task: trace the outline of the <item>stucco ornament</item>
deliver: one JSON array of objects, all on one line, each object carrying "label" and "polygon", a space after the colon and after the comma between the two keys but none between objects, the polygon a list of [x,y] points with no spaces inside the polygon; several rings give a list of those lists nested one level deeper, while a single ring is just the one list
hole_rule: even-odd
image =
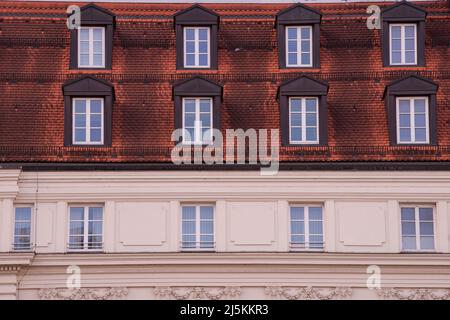
[{"label": "stucco ornament", "polygon": [[241,295],[241,291],[239,287],[154,287],[154,295],[159,298],[164,299],[187,300],[187,299],[202,300],[215,300],[236,298]]},{"label": "stucco ornament", "polygon": [[128,289],[124,287],[113,287],[111,288],[75,288],[71,289],[61,288],[47,288],[39,290],[38,295],[41,300],[111,300],[124,299],[128,294]]},{"label": "stucco ornament", "polygon": [[421,288],[415,288],[411,289],[407,288],[404,289],[400,288],[385,288],[383,289],[379,289],[377,292],[380,298],[387,299],[410,300],[450,300],[450,289],[443,289],[435,288],[437,289]]},{"label": "stucco ornament", "polygon": [[335,287],[337,288],[327,288],[307,286],[307,287],[279,287],[265,287],[265,294],[271,297],[280,299],[295,300],[325,300],[338,299],[349,298],[352,294],[352,288]]}]

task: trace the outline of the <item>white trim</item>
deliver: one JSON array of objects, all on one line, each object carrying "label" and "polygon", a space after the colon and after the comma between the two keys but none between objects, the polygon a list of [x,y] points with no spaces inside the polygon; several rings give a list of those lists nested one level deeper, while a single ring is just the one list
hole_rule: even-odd
[{"label": "white trim", "polygon": [[[400,204],[400,220],[401,252],[436,252],[437,245],[436,228],[436,204]],[[421,238],[420,229],[420,225],[419,208],[431,208],[433,217],[433,249],[422,249],[420,243],[420,236]],[[413,208],[415,216],[415,231],[416,249],[403,249],[403,227],[402,225],[404,221],[401,216],[401,208]],[[409,221],[411,220],[404,220]]]},{"label": "white trim", "polygon": [[[26,252],[33,251],[33,246],[34,246],[33,242],[34,232],[35,219],[34,208],[35,206],[32,204],[15,204],[13,207],[13,223],[12,228],[13,226],[12,239],[12,249],[14,252],[18,251],[20,252],[24,251]],[[18,249],[15,247],[15,242],[16,234],[15,230],[16,222],[16,209],[19,208],[30,208],[30,233],[28,236],[30,240],[29,242],[29,246],[28,248]]]},{"label": "white trim", "polygon": [[[105,42],[105,27],[80,27],[77,32],[78,36],[78,68],[105,68],[105,54],[106,52],[105,47],[106,49]],[[93,32],[97,29],[101,29],[102,31],[102,64],[100,65],[94,65],[94,51],[93,46],[94,42],[93,37]],[[81,30],[82,30],[85,29],[89,30],[89,64],[87,65],[81,65]]]},{"label": "white trim", "polygon": [[[417,41],[418,43],[417,34],[417,24],[411,23],[405,24],[391,23],[393,24],[389,24],[389,49],[390,61],[390,65],[394,66],[407,65],[417,65]],[[392,45],[392,27],[395,27],[393,26],[397,26],[401,28],[401,34],[400,38],[401,42],[401,49],[400,47],[401,55],[401,62],[399,63],[393,63],[392,60],[392,50],[393,52]],[[407,27],[408,26],[413,26],[414,28],[414,62],[412,63],[406,63],[406,57],[405,52],[406,54],[405,45],[406,40],[405,35],[405,27]]]},{"label": "white trim", "polygon": [[[104,132],[105,128],[104,123],[104,98],[73,98],[72,101],[72,145],[104,145]],[[75,121],[75,101],[85,101],[86,106],[85,121],[86,139],[84,142],[76,141],[75,138],[75,128],[76,130]],[[91,141],[90,132],[91,134],[91,101],[96,101],[94,100],[101,101],[101,137],[100,141]]]},{"label": "white trim", "polygon": [[[68,215],[67,236],[67,252],[83,252],[87,251],[92,252],[101,252],[104,250],[105,218],[105,206],[102,204],[71,204],[67,206]],[[102,239],[101,248],[89,248],[89,208],[102,208],[102,233],[101,235]],[[70,212],[71,214],[71,208],[83,208],[83,248],[79,249],[74,249],[70,248],[70,239],[71,235],[70,231],[71,217]]]},{"label": "white trim", "polygon": [[[211,144],[213,137],[213,130],[212,132],[213,126],[213,98],[207,97],[182,97],[182,127],[183,131],[182,142],[183,144],[194,145],[202,145],[206,143]],[[195,111],[194,130],[196,138],[193,142],[191,136],[191,141],[185,140],[185,99],[190,99],[195,101]],[[200,125],[201,124],[200,117],[200,100],[210,100],[210,141],[203,141],[202,128]]]},{"label": "white trim", "polygon": [[[182,203],[180,206],[180,251],[216,251],[216,242],[215,244],[216,236],[216,225],[215,227],[216,220],[216,216],[215,218],[216,212],[215,205],[210,203]],[[195,223],[196,227],[195,232],[195,247],[183,247],[183,220],[184,222],[183,215],[183,207],[195,207]],[[201,248],[201,238],[200,225],[201,221],[200,210],[201,207],[211,207],[213,211],[212,216],[212,221],[213,227],[212,234],[213,240],[212,242],[213,246],[209,247]]]},{"label": "white trim", "polygon": [[[183,28],[183,46],[184,68],[210,68],[211,52],[211,43],[210,39],[211,27],[195,27],[187,26]],[[199,29],[203,29],[207,30],[207,66],[200,65],[199,60],[200,55],[199,46],[200,39],[199,38]],[[190,41],[194,41],[194,57],[195,61],[194,65],[187,65],[187,48],[186,41],[187,43],[186,34],[186,29],[194,29],[194,40],[188,40]]]},{"label": "white trim", "polygon": [[[285,45],[286,63],[286,67],[313,67],[313,35],[312,37],[313,30],[312,26],[285,26]],[[296,29],[297,39],[296,38],[297,44],[296,52],[297,56],[297,64],[289,64],[289,49],[288,51],[289,46],[288,29]],[[306,64],[302,63],[302,55],[301,44],[302,40],[306,40],[307,39],[302,39],[301,34],[302,29],[310,29],[309,35],[310,47],[309,55],[310,53],[310,63]]]},{"label": "white trim", "polygon": [[[289,144],[300,144],[298,145],[318,144],[320,140],[319,133],[319,101],[317,97],[301,97],[291,96],[288,102],[289,106],[288,110],[289,116],[289,124],[288,128],[289,132]],[[316,140],[306,140],[306,99],[315,99],[316,103],[316,131],[317,129],[316,136]],[[291,103],[292,99],[301,99],[301,108],[300,112],[294,112],[301,114],[301,125],[300,127],[302,131],[302,140],[294,141],[291,137]],[[299,126],[294,126],[297,127]]]},{"label": "white trim", "polygon": [[[429,102],[428,97],[424,96],[418,96],[414,97],[396,97],[396,121],[397,143],[400,144],[429,144],[429,134],[430,130],[429,119]],[[415,130],[416,128],[415,123],[414,100],[425,100],[425,121],[426,141],[416,141],[415,136]],[[410,127],[411,135],[409,141],[400,141],[400,107],[399,100],[409,100]]]}]

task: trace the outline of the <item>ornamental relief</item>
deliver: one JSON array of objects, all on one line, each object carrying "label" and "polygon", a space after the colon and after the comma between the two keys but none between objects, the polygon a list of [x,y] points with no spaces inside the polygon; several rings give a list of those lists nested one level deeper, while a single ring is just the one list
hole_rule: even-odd
[{"label": "ornamental relief", "polygon": [[128,294],[128,289],[124,287],[113,287],[111,288],[75,288],[71,289],[63,288],[50,288],[40,289],[38,293],[39,300],[111,300],[124,299]]},{"label": "ornamental relief", "polygon": [[441,289],[437,288],[433,289],[427,288],[386,288],[377,290],[378,296],[383,299],[387,299],[394,300],[396,299],[401,300],[450,300],[450,289]]},{"label": "ornamental relief", "polygon": [[240,297],[241,293],[240,287],[225,286],[227,287],[155,287],[153,292],[156,297],[160,299],[166,299],[185,300],[189,299],[196,300],[209,300],[232,299],[236,299]]},{"label": "ornamental relief", "polygon": [[348,299],[352,294],[352,289],[350,288],[338,287],[332,288],[314,287],[310,286],[304,287],[286,287],[276,286],[274,287],[266,287],[264,291],[266,295],[272,298],[276,299],[299,300],[320,300],[343,299]]}]

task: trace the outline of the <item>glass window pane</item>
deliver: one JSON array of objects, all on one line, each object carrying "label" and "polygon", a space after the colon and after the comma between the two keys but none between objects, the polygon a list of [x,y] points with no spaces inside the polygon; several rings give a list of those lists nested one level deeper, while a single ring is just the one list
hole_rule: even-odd
[{"label": "glass window pane", "polygon": [[186,40],[195,40],[195,30],[191,28],[186,28],[185,31]]},{"label": "glass window pane", "polygon": [[31,219],[31,207],[19,207],[15,209],[15,220],[18,221],[30,221]]},{"label": "glass window pane", "polygon": [[399,26],[392,26],[391,29],[391,36],[394,40],[394,38],[397,39],[401,38],[401,27]]},{"label": "glass window pane", "polygon": [[203,127],[211,127],[211,115],[208,113],[203,113],[205,114],[200,114],[200,119],[202,128]]},{"label": "glass window pane", "polygon": [[419,208],[419,219],[422,221],[433,221],[433,208]]},{"label": "glass window pane", "polygon": [[29,222],[16,222],[15,225],[15,236],[25,236],[30,235],[31,230],[31,226]]},{"label": "glass window pane", "polygon": [[411,141],[411,134],[410,129],[402,129],[404,128],[400,129],[400,141],[405,142]]},{"label": "glass window pane", "polygon": [[415,27],[413,26],[405,26],[405,38],[414,38],[415,36]]},{"label": "glass window pane", "polygon": [[415,63],[415,52],[413,51],[406,51],[405,54],[405,63]]},{"label": "glass window pane", "polygon": [[200,209],[200,217],[202,220],[207,219],[212,220],[213,218],[213,211],[214,211],[212,206],[201,206]]},{"label": "glass window pane", "polygon": [[78,128],[82,128],[86,127],[86,115],[84,114],[75,114],[75,127]]},{"label": "glass window pane", "polygon": [[425,115],[426,114],[419,114],[415,115],[415,120],[414,118],[415,126],[418,127],[424,127],[426,126]]},{"label": "glass window pane", "polygon": [[316,113],[307,113],[306,116],[306,126],[317,126],[317,120],[316,122],[317,118],[316,120],[317,117]]},{"label": "glass window pane", "polygon": [[185,123],[185,127],[194,127],[195,123],[195,114],[191,113],[186,113],[184,117]]},{"label": "glass window pane", "polygon": [[415,99],[414,102],[414,112],[417,113],[425,113],[425,99]]},{"label": "glass window pane", "polygon": [[415,47],[415,40],[413,39],[405,39],[405,50],[409,50],[414,51]]},{"label": "glass window pane", "polygon": [[415,227],[415,223],[413,222],[402,222],[402,235],[415,235],[416,233]]},{"label": "glass window pane", "polygon": [[86,113],[86,100],[81,100],[77,99],[76,101],[75,99],[75,113]]},{"label": "glass window pane", "polygon": [[94,54],[93,59],[94,57],[93,62],[94,66],[101,66],[103,63],[103,55],[101,54]]},{"label": "glass window pane", "polygon": [[300,112],[301,110],[301,99],[290,99],[290,102],[291,112]]},{"label": "glass window pane", "polygon": [[89,207],[89,220],[103,220],[103,208],[101,207]]},{"label": "glass window pane", "polygon": [[317,100],[315,99],[306,99],[305,103],[306,107],[306,112],[316,112],[316,104]]},{"label": "glass window pane", "polygon": [[84,208],[82,207],[71,207],[70,210],[70,220],[84,220]]},{"label": "glass window pane", "polygon": [[307,41],[301,41],[301,51],[304,52],[310,52],[310,42],[309,40]]},{"label": "glass window pane", "polygon": [[402,237],[402,248],[405,250],[415,250],[416,248],[416,238],[411,236],[407,236],[409,237]]},{"label": "glass window pane", "polygon": [[87,54],[81,54],[80,57],[80,65],[83,66],[88,66],[89,64],[89,55]]},{"label": "glass window pane", "polygon": [[294,244],[304,244],[305,242],[305,236],[303,235],[291,235],[291,242]]},{"label": "glass window pane", "polygon": [[213,234],[213,222],[211,221],[201,221],[200,224],[200,233],[203,234]]},{"label": "glass window pane", "polygon": [[99,28],[95,28],[94,30],[93,28],[93,40],[96,41],[101,41],[102,39],[103,29]]},{"label": "glass window pane", "polygon": [[410,220],[414,221],[415,219],[415,209],[413,208],[401,208],[401,219],[404,220]]},{"label": "glass window pane", "polygon": [[83,249],[84,236],[70,236],[69,239],[69,249]]},{"label": "glass window pane", "polygon": [[101,119],[101,114],[92,114],[90,118],[90,122],[91,127],[98,128],[102,126]]},{"label": "glass window pane", "polygon": [[93,44],[94,53],[101,54],[103,53],[103,43],[99,41],[94,41]]},{"label": "glass window pane", "polygon": [[75,141],[78,142],[86,142],[86,129],[75,129]]},{"label": "glass window pane", "polygon": [[203,41],[199,42],[199,53],[208,53],[208,43]]},{"label": "glass window pane", "polygon": [[295,221],[291,221],[291,234],[303,234],[305,233],[305,229],[304,222],[302,221],[297,221],[293,220]]},{"label": "glass window pane", "polygon": [[301,55],[301,59],[302,59],[301,63],[306,65],[310,64],[310,53],[302,53]]},{"label": "glass window pane", "polygon": [[321,234],[323,233],[322,222],[320,221],[309,221],[309,233],[312,234]]},{"label": "glass window pane", "polygon": [[72,221],[70,224],[70,234],[73,235],[83,235],[84,231],[84,222],[82,221]]},{"label": "glass window pane", "polygon": [[195,141],[196,139],[195,129],[193,128],[185,128],[183,133],[184,137],[184,141],[189,142]]},{"label": "glass window pane", "polygon": [[425,142],[426,140],[426,129],[422,129],[423,128],[419,129],[415,129],[415,141],[418,142]]},{"label": "glass window pane", "polygon": [[97,249],[102,248],[102,237],[98,235],[94,236],[89,236],[88,239],[88,244],[89,242],[88,248],[91,249]]},{"label": "glass window pane", "polygon": [[297,41],[293,40],[289,40],[291,41],[288,41],[288,52],[295,52],[293,53],[297,52]]},{"label": "glass window pane", "polygon": [[399,117],[400,127],[407,128],[411,127],[410,126],[410,115],[406,114],[400,114]]},{"label": "glass window pane", "polygon": [[399,101],[399,110],[400,114],[410,114],[410,107],[409,100],[401,99]]},{"label": "glass window pane", "polygon": [[195,55],[193,54],[186,54],[186,65],[189,66],[194,66],[195,64]]},{"label": "glass window pane", "polygon": [[211,110],[211,100],[209,99],[200,99],[200,112],[210,112]]},{"label": "glass window pane", "polygon": [[186,44],[186,52],[189,53],[195,53],[195,42],[193,41],[187,41]]},{"label": "glass window pane", "polygon": [[208,40],[208,29],[206,28],[203,28],[199,29],[199,40]]},{"label": "glass window pane", "polygon": [[392,46],[392,50],[395,51],[400,51],[401,49],[401,39],[393,39],[391,43]]},{"label": "glass window pane", "polygon": [[311,235],[309,238],[309,247],[312,248],[322,248],[323,246],[323,237],[319,235]]},{"label": "glass window pane", "polygon": [[302,139],[301,128],[291,128],[291,140],[294,141],[302,141]]},{"label": "glass window pane", "polygon": [[400,52],[394,51],[396,52],[392,52],[392,63],[396,63],[397,64],[401,63],[401,52]]},{"label": "glass window pane", "polygon": [[289,53],[288,56],[288,64],[291,65],[297,65],[297,54],[295,53]]},{"label": "glass window pane", "polygon": [[182,233],[185,234],[195,234],[196,232],[196,225],[195,221],[193,221],[187,220],[182,222]]},{"label": "glass window pane", "polygon": [[87,224],[89,225],[88,228],[89,228],[88,233],[91,235],[102,235],[103,230],[102,229],[103,225],[101,221],[91,221]]},{"label": "glass window pane", "polygon": [[91,129],[90,132],[90,141],[93,142],[101,142],[101,129]]},{"label": "glass window pane", "polygon": [[291,219],[294,220],[303,220],[304,218],[304,207],[291,207],[290,211],[291,215]]},{"label": "glass window pane", "polygon": [[183,206],[182,209],[182,219],[188,219],[192,220],[196,218],[195,210],[195,206]]},{"label": "glass window pane", "polygon": [[297,29],[295,28],[287,28],[288,38],[289,39],[297,39]]},{"label": "glass window pane", "polygon": [[184,111],[187,112],[195,112],[195,100],[193,99],[184,99]]},{"label": "glass window pane", "polygon": [[421,249],[427,250],[431,250],[434,249],[434,237],[420,237],[420,243]]},{"label": "glass window pane", "polygon": [[207,66],[208,64],[208,54],[199,54],[199,65],[202,66]]},{"label": "glass window pane", "polygon": [[291,113],[291,126],[301,126],[301,114],[299,113]]},{"label": "glass window pane", "polygon": [[306,130],[306,140],[309,141],[316,141],[317,139],[317,128],[313,127],[311,128],[307,127]]},{"label": "glass window pane", "polygon": [[322,208],[320,207],[310,207],[309,210],[308,215],[309,213],[309,219],[312,220],[322,220]]},{"label": "glass window pane", "polygon": [[301,38],[302,40],[307,39],[311,38],[310,37],[311,28],[310,30],[310,28],[301,28]]},{"label": "glass window pane", "polygon": [[423,235],[434,235],[434,233],[433,222],[421,222],[420,225],[420,234]]},{"label": "glass window pane", "polygon": [[87,28],[80,28],[80,40],[89,40],[89,29]]},{"label": "glass window pane", "polygon": [[80,41],[80,53],[85,54],[89,54],[89,42],[87,41]]}]

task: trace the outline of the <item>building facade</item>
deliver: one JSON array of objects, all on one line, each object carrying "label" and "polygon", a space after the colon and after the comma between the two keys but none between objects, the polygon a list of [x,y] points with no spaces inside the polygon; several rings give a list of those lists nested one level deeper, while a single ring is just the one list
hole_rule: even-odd
[{"label": "building facade", "polygon": [[[450,299],[450,65],[450,10],[449,1],[261,3],[96,3],[1,1],[0,10],[0,299]],[[265,175],[262,153],[253,164],[250,137],[244,163],[229,149],[217,145],[211,154],[229,156],[230,163],[174,162],[174,146],[183,145],[183,155],[204,151],[216,137],[214,129],[226,136],[227,130],[255,130],[254,136],[261,144],[264,129],[274,133],[268,155],[279,170]],[[175,129],[181,129],[179,136],[172,137]]]}]

